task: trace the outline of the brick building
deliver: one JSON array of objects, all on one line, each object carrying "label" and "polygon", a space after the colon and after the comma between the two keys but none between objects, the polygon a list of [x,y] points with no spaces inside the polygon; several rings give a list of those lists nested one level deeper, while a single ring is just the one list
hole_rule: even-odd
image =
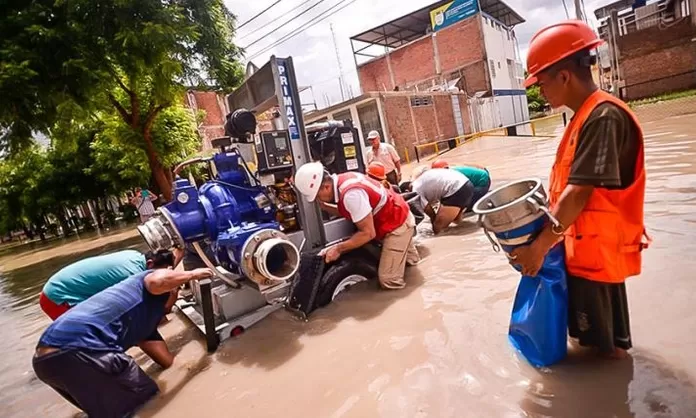
[{"label": "brick building", "polygon": [[227,108],[227,103],[223,95],[210,91],[196,91],[190,90],[186,92],[185,106],[195,112],[202,111],[206,114],[199,124],[198,129],[203,141],[202,146],[202,151],[206,152],[212,149],[211,140],[218,137],[224,136],[224,125],[225,117],[229,112]]},{"label": "brick building", "polygon": [[[198,131],[202,139],[202,145],[201,149],[204,153],[212,150],[211,141],[216,138],[224,136],[224,125],[226,116],[229,112],[228,103],[224,95],[209,91],[198,91],[190,90],[186,92],[185,106],[195,112],[200,111],[204,112],[205,116],[198,126]],[[274,129],[269,113],[265,113],[257,115],[257,131],[268,131]]]},{"label": "brick building", "polygon": [[[696,17],[693,12],[695,0],[663,0],[651,2],[628,0],[622,0],[596,10],[595,15],[600,21],[600,36],[607,41],[607,57],[602,66],[609,78],[613,77],[621,97],[627,100],[632,100],[696,87]],[[618,66],[614,65],[619,71],[612,71],[611,61],[618,59]]]},{"label": "brick building", "polygon": [[524,22],[523,18],[500,0],[455,0],[438,2],[359,34],[351,38],[356,65],[361,86],[363,92],[404,91],[428,92],[435,91],[450,91],[454,87],[467,96],[479,99],[490,98],[491,107],[503,126],[529,120],[526,96],[523,86],[523,69],[513,26]]},{"label": "brick building", "polygon": [[329,120],[352,120],[364,142],[370,130],[378,130],[384,140],[394,145],[402,159],[413,158],[414,154],[413,145],[452,138],[472,132],[472,130],[463,128],[472,126],[466,94],[461,93],[431,92],[426,94],[413,92],[371,92],[328,108],[305,114],[305,122],[309,124]]}]

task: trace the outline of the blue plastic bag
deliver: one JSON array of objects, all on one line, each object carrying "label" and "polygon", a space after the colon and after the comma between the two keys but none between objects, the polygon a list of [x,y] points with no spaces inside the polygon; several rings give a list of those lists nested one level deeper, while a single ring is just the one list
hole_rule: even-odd
[{"label": "blue plastic bag", "polygon": [[567,351],[567,327],[568,305],[567,278],[564,258],[565,254],[563,244],[558,244],[546,255],[543,265],[536,277],[522,276],[517,291],[512,311],[509,332],[509,340],[518,351],[533,365],[537,367],[549,366],[565,358]]},{"label": "blue plastic bag", "polygon": [[[549,366],[563,359],[567,353],[567,323],[568,309],[567,276],[565,264],[565,252],[563,244],[556,244],[545,257],[543,265],[536,277],[522,276],[519,284],[512,311],[509,332],[509,339],[515,348],[533,365],[537,367]],[[548,221],[544,216],[530,223],[510,231],[496,233],[496,237],[500,240],[518,239],[522,237],[535,237]],[[530,243],[534,238],[530,238],[524,244],[512,246],[502,245],[503,251],[510,253],[516,248]],[[519,266],[514,265],[515,270],[521,271]]]}]

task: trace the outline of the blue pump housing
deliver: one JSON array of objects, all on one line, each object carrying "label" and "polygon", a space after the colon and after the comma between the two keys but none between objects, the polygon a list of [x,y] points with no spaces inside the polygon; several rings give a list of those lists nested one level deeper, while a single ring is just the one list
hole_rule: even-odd
[{"label": "blue pump housing", "polygon": [[280,226],[276,220],[276,208],[262,185],[252,185],[245,166],[240,164],[239,155],[235,152],[223,152],[214,155],[212,159],[218,173],[217,178],[207,182],[198,189],[186,179],[177,179],[174,184],[173,200],[161,209],[179,232],[181,239],[187,244],[204,240],[209,243],[218,263],[230,271],[241,275],[239,264],[243,245],[251,235],[262,229],[273,229],[280,230]]}]

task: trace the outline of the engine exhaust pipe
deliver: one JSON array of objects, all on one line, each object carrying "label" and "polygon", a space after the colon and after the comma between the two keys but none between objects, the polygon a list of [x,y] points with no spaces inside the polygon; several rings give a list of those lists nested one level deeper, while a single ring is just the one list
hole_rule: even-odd
[{"label": "engine exhaust pipe", "polygon": [[281,231],[267,229],[259,231],[247,239],[242,249],[241,254],[242,259],[240,264],[242,272],[251,280],[260,284],[266,285],[291,279],[299,270],[300,256],[298,248]]}]

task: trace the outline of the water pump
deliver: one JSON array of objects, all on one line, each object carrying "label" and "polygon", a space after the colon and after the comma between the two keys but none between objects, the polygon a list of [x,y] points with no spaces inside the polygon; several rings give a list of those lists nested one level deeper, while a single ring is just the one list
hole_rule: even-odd
[{"label": "water pump", "polygon": [[[175,172],[192,163],[206,162],[214,174],[212,178],[197,189],[188,179],[178,178],[174,183],[173,200],[159,209],[155,216],[137,228],[150,248],[154,250],[182,247],[203,241],[207,244],[215,259],[209,261],[224,268],[227,272],[252,281],[260,285],[268,286],[291,279],[297,271],[300,257],[298,249],[281,230],[281,225],[276,221],[277,211],[276,200],[267,187],[261,185],[249,170],[240,152],[235,148],[231,148],[232,143],[229,137],[217,139],[214,144],[221,150],[210,158],[200,158],[181,163]],[[207,257],[199,251],[201,258]]]}]

